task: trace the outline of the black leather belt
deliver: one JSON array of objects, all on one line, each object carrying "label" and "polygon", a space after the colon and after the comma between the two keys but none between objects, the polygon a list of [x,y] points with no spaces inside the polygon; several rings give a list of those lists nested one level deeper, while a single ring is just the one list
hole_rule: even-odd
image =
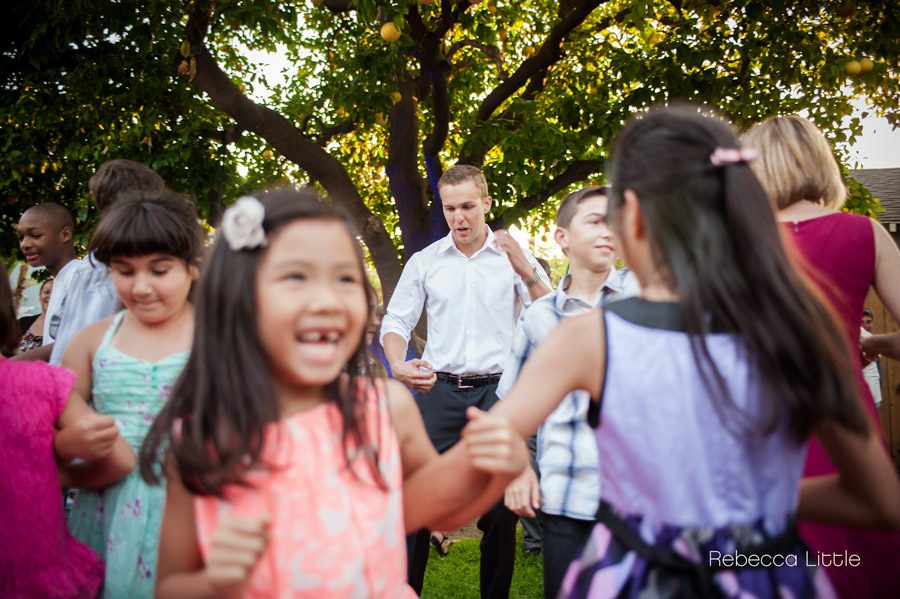
[{"label": "black leather belt", "polygon": [[455,385],[458,388],[471,388],[483,386],[495,383],[499,381],[502,373],[498,373],[482,375],[461,376],[443,372],[435,372],[437,380]]}]

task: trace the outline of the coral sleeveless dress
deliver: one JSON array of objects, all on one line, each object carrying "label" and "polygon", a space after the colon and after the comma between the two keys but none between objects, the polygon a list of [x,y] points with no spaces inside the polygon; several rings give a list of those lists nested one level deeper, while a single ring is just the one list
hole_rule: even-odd
[{"label": "coral sleeveless dress", "polygon": [[269,467],[256,469],[247,475],[250,487],[232,485],[224,489],[224,500],[213,496],[197,496],[194,500],[196,528],[202,556],[208,556],[212,536],[221,520],[230,515],[251,517],[266,514],[270,516],[269,545],[253,572],[245,596],[255,598],[412,598],[417,596],[406,583],[406,554],[402,496],[402,472],[399,450],[386,404],[375,388],[363,393],[369,436],[376,443],[379,469],[384,486],[379,486],[366,458],[376,448],[348,448],[353,458],[348,469],[342,442],[342,417],[336,404],[327,402],[269,425],[262,458]]},{"label": "coral sleeveless dress", "polygon": [[[116,483],[100,489],[79,491],[75,505],[69,517],[69,528],[72,534],[95,550],[107,562],[102,596],[109,598],[138,599],[154,597],[159,532],[165,501],[165,485],[149,485],[141,478],[140,471],[136,470]],[[135,452],[139,452],[150,426],[170,395],[172,387],[186,364],[188,352],[173,354],[153,363],[124,354],[111,345],[111,341],[124,316],[124,310],[117,315],[96,352],[93,362],[92,397],[97,413],[114,416],[121,435]]]},{"label": "coral sleeveless dress", "polygon": [[[860,326],[865,298],[874,279],[875,263],[875,239],[871,221],[867,217],[839,212],[809,220],[783,223],[806,262],[802,266],[827,296],[842,322],[851,348],[858,348]],[[900,563],[900,533],[854,529],[801,522],[800,534],[811,549],[821,553],[836,553],[843,556],[845,551],[860,556],[860,565],[827,568],[830,579],[842,597],[895,597],[898,590],[897,568]],[[804,474],[810,476],[833,473],[836,469],[820,445],[812,438]],[[862,373],[858,351],[853,351],[854,368],[860,393],[866,412],[870,414],[875,429],[880,436],[882,430],[873,398]]]}]

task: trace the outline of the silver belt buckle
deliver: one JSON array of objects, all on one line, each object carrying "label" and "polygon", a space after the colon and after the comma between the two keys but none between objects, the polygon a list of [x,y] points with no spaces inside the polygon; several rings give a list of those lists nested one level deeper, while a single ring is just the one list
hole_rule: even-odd
[{"label": "silver belt buckle", "polygon": [[467,389],[474,388],[474,385],[467,385],[463,383],[463,377],[458,375],[457,378],[457,388],[460,389]]}]

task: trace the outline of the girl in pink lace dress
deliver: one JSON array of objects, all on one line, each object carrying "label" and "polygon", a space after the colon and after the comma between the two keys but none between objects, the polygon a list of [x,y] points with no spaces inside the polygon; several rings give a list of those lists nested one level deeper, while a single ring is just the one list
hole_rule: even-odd
[{"label": "girl in pink lace dress", "polygon": [[[0,545],[0,597],[7,599],[31,597],[76,598],[95,596],[102,582],[103,566],[95,553],[68,534],[63,512],[62,493],[54,448],[56,426],[63,428],[75,444],[75,453],[65,456],[92,460],[66,472],[65,480],[84,486],[94,486],[111,483],[129,472],[135,467],[135,456],[121,439],[112,419],[101,417],[91,411],[79,396],[70,393],[75,381],[75,373],[40,362],[13,362],[0,355],[0,493],[3,505],[0,511],[0,529],[4,533]],[[7,339],[16,341],[19,330],[14,315],[5,269],[0,262],[0,346]]]},{"label": "girl in pink lace dress", "polygon": [[364,332],[374,309],[360,250],[347,221],[312,193],[286,190],[240,199],[226,214],[201,276],[197,304],[197,326],[191,355],[166,407],[155,422],[141,451],[142,472],[149,480],[158,480],[161,448],[171,448],[166,462],[167,500],[160,540],[157,596],[342,597],[415,597],[406,580],[405,533],[428,525],[440,529],[454,528],[490,507],[525,464],[524,441],[512,432],[506,420],[472,411],[473,430],[463,442],[439,457],[427,439],[417,408],[408,392],[400,384],[375,381],[369,373]]}]

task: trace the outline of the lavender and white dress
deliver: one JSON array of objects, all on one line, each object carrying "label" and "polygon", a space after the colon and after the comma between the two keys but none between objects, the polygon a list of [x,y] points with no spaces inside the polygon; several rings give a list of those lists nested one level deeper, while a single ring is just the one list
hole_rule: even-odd
[{"label": "lavender and white dress", "polygon": [[[718,405],[704,386],[676,305],[631,298],[609,304],[604,311],[607,362],[604,387],[591,415],[599,450],[602,499],[598,522],[579,558],[569,568],[560,595],[567,597],[717,597],[829,596],[833,592],[822,570],[808,565],[806,551],[795,532],[794,520],[807,443],[794,441],[784,425],[767,436],[746,427],[747,419],[734,418],[735,408],[751,418],[763,416],[761,377],[734,334],[714,333],[705,337],[710,352],[726,384],[732,406]],[[767,566],[732,567],[760,560]]]}]

